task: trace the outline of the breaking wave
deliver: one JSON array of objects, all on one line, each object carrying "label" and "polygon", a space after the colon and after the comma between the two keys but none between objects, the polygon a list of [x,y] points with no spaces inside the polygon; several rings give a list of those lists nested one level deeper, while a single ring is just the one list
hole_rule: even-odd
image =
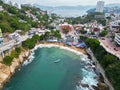
[{"label": "breaking wave", "polygon": [[94,70],[95,67],[92,63],[94,62],[90,60],[87,55],[83,54],[83,53],[67,47],[57,45],[53,44],[45,44],[47,45],[43,44],[41,44],[36,46],[35,47],[35,48],[31,50],[31,53],[28,59],[29,60],[26,60],[23,64],[23,66],[30,64],[34,59],[35,57],[34,58],[35,52],[33,52],[39,48],[46,48],[57,47],[58,48],[67,50],[72,52],[78,55],[80,55],[81,60],[85,63],[85,67],[83,67],[82,72],[82,76],[83,76],[82,80],[78,82],[80,84],[76,86],[76,90],[94,90],[92,86],[97,86],[98,82],[97,77],[97,75]]}]

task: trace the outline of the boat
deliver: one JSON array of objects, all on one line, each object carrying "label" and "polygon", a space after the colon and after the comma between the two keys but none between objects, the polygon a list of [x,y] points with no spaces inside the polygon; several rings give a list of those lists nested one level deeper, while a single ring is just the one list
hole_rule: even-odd
[{"label": "boat", "polygon": [[57,63],[61,61],[61,59],[57,59],[59,60],[54,61],[54,63]]}]

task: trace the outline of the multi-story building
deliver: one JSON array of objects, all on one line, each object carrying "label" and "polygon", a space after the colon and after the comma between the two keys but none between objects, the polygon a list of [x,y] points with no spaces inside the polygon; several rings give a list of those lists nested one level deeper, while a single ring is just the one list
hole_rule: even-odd
[{"label": "multi-story building", "polygon": [[110,30],[112,31],[119,28],[120,24],[120,20],[116,20],[111,22],[110,23]]},{"label": "multi-story building", "polygon": [[98,1],[97,4],[96,8],[96,12],[103,12],[104,10],[104,1]]},{"label": "multi-story building", "polygon": [[3,36],[1,28],[0,29],[0,46],[3,42]]},{"label": "multi-story building", "polygon": [[4,3],[15,7],[19,9],[21,9],[21,4],[18,4],[18,3],[6,0],[2,0],[3,2]]},{"label": "multi-story building", "polygon": [[15,7],[19,9],[21,9],[21,4],[19,4],[15,2],[14,4],[14,8]]},{"label": "multi-story building", "polygon": [[0,6],[0,11],[3,11],[4,10],[2,6]]},{"label": "multi-story building", "polygon": [[120,33],[116,33],[115,36],[114,42],[115,41],[119,46],[120,44]]},{"label": "multi-story building", "polygon": [[1,0],[4,2],[2,3],[8,4],[8,0]]},{"label": "multi-story building", "polygon": [[9,5],[13,6],[14,4],[14,2],[10,1],[8,1],[8,5]]}]

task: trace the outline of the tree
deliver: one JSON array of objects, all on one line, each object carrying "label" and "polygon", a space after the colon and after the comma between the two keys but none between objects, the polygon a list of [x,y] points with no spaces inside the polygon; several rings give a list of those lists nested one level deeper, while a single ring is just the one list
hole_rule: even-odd
[{"label": "tree", "polygon": [[27,40],[22,42],[22,47],[25,49],[32,49],[34,46],[34,41],[33,43],[32,39],[27,39]]},{"label": "tree", "polygon": [[0,22],[0,27],[3,31],[3,33],[8,32],[14,32],[14,29],[11,28],[7,22],[2,22],[1,24]]},{"label": "tree", "polygon": [[10,26],[16,30],[19,29],[19,23],[17,19],[13,19],[13,18],[9,20]]},{"label": "tree", "polygon": [[49,38],[50,34],[50,32],[45,32],[44,36],[44,40],[47,40]]},{"label": "tree", "polygon": [[8,10],[9,13],[16,14],[18,13],[17,9],[13,7],[9,7]]},{"label": "tree", "polygon": [[11,56],[7,56],[3,59],[3,63],[6,65],[10,66],[12,63],[13,58]]},{"label": "tree", "polygon": [[104,26],[106,25],[106,19],[102,18],[104,19],[99,19],[96,21]]},{"label": "tree", "polygon": [[109,20],[111,20],[111,19],[110,15],[109,17],[105,17]]},{"label": "tree", "polygon": [[36,28],[38,25],[38,23],[37,22],[33,22],[32,20],[31,25],[31,26]]},{"label": "tree", "polygon": [[54,36],[59,39],[61,39],[61,36],[60,31],[56,30],[54,33]]},{"label": "tree", "polygon": [[106,30],[102,31],[99,35],[102,37],[106,36],[108,33],[108,32],[109,31]]},{"label": "tree", "polygon": [[110,54],[108,54],[102,57],[104,58],[101,60],[100,61],[103,67],[105,68],[114,63],[115,61],[116,63],[116,57]]},{"label": "tree", "polygon": [[36,43],[37,43],[38,40],[39,42],[39,37],[40,39],[39,35],[35,35],[32,37],[32,41]]},{"label": "tree", "polygon": [[69,29],[66,29],[66,28],[62,30],[64,34],[67,34],[69,31]]},{"label": "tree", "polygon": [[39,36],[38,35],[34,35],[31,39],[29,38],[25,41],[22,42],[22,47],[25,49],[30,49],[34,48],[35,45],[39,39]]},{"label": "tree", "polygon": [[91,47],[91,48],[94,52],[100,44],[100,43],[97,39],[93,39],[89,38],[86,40],[86,44],[90,47]]},{"label": "tree", "polygon": [[86,34],[88,32],[84,30],[80,30],[81,35],[82,34]]},{"label": "tree", "polygon": [[21,53],[21,49],[22,48],[18,47],[16,49],[15,47],[15,51],[18,53]]},{"label": "tree", "polygon": [[40,39],[40,41],[44,40],[44,35],[41,35],[39,39]]},{"label": "tree", "polygon": [[111,65],[108,66],[110,67],[106,67],[108,68],[104,71],[106,71],[106,75],[107,75],[109,79],[112,83],[115,89],[115,90],[119,90],[120,88],[120,62],[116,62],[118,63],[115,63]]},{"label": "tree", "polygon": [[83,36],[78,37],[81,39],[79,40],[86,41],[87,37]]}]

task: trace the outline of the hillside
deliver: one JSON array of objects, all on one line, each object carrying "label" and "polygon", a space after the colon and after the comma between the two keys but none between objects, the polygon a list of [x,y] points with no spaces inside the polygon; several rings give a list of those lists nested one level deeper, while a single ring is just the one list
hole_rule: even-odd
[{"label": "hillside", "polygon": [[94,6],[86,5],[88,6],[77,5],[79,6],[53,6],[55,7],[51,6],[43,6],[38,4],[34,4],[34,6],[42,9],[45,10],[58,9],[74,9],[83,10],[87,10],[91,8],[94,8]]},{"label": "hillside", "polygon": [[[104,10],[105,13],[120,13],[120,3],[112,3],[114,4],[109,4],[105,5]],[[95,12],[96,8],[92,8],[88,10],[87,13],[91,13]]]},{"label": "hillside", "polygon": [[6,4],[4,4],[1,0],[0,2],[0,6],[2,6],[3,10],[4,11],[0,11],[0,28],[1,28],[3,33],[10,32],[14,32],[16,30],[21,30],[26,31],[30,30],[30,28],[35,27],[46,26],[47,28],[48,24],[52,21],[47,19],[49,19],[49,17],[46,12],[34,7],[29,6],[25,5],[22,5],[22,9],[18,9],[10,5]]},{"label": "hillside", "polygon": [[107,4],[106,7],[120,7],[120,3],[113,3],[111,4]]}]

